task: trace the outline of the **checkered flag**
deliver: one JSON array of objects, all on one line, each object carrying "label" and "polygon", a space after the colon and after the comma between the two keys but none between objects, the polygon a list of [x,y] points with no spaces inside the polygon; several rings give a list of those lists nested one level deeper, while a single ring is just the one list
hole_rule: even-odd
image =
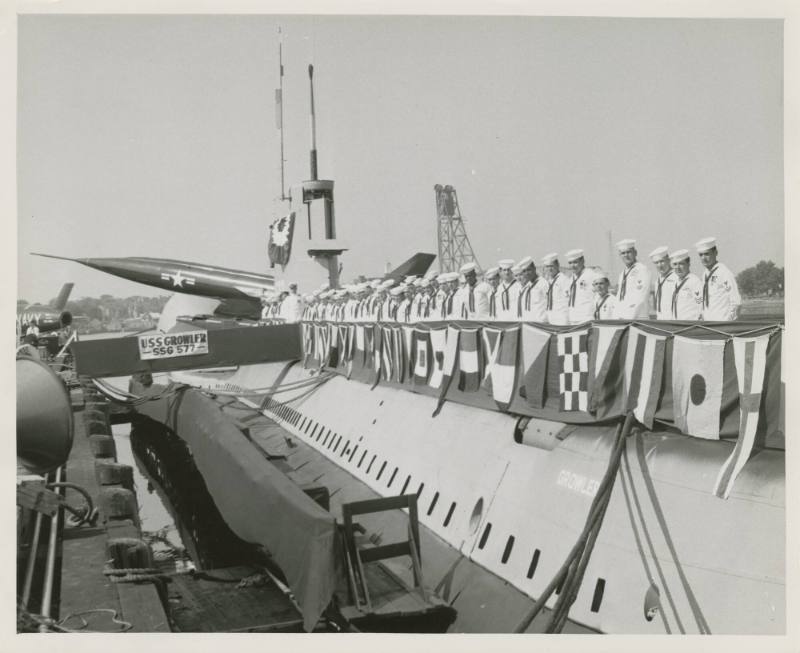
[{"label": "checkered flag", "polygon": [[557,334],[557,352],[560,366],[559,379],[560,403],[560,411],[588,411],[588,330]]}]

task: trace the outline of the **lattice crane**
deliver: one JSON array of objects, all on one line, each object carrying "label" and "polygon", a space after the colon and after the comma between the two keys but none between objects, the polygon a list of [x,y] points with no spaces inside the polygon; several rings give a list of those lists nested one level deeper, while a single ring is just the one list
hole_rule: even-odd
[{"label": "lattice crane", "polygon": [[438,184],[434,187],[436,198],[438,233],[438,252],[440,267],[442,272],[458,271],[461,266],[468,262],[478,262],[468,238],[460,210],[455,188],[449,185],[445,186]]}]

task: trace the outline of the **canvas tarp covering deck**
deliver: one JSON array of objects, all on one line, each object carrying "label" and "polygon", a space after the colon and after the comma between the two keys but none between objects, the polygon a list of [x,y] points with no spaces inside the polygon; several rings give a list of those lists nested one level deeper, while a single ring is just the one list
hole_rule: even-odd
[{"label": "canvas tarp covering deck", "polygon": [[[184,389],[164,398],[146,403],[137,409],[142,414],[164,424],[185,441],[219,511],[233,532],[243,540],[263,546],[271,555],[284,573],[302,611],[305,631],[312,629],[329,603],[336,587],[338,554],[335,522],[333,516],[324,510],[265,458],[213,401],[196,390]],[[159,393],[165,388],[152,386],[149,393]]]}]

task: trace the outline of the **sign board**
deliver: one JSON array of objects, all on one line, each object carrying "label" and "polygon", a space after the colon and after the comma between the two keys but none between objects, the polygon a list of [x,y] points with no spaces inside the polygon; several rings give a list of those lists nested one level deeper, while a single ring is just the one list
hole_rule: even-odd
[{"label": "sign board", "polygon": [[174,333],[142,335],[137,337],[140,360],[160,359],[205,354],[209,354],[208,341],[208,332],[203,330]]}]

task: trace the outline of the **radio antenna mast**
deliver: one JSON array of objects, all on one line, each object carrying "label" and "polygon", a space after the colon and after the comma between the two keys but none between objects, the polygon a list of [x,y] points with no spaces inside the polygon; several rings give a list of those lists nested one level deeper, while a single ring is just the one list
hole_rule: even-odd
[{"label": "radio antenna mast", "polygon": [[285,181],[284,166],[285,162],[284,155],[284,139],[282,98],[283,94],[283,82],[284,70],[282,60],[282,34],[280,26],[278,29],[279,39],[279,88],[275,90],[276,112],[276,123],[280,133],[280,147],[281,181],[281,201],[285,201],[290,198],[286,197],[285,189]]}]

